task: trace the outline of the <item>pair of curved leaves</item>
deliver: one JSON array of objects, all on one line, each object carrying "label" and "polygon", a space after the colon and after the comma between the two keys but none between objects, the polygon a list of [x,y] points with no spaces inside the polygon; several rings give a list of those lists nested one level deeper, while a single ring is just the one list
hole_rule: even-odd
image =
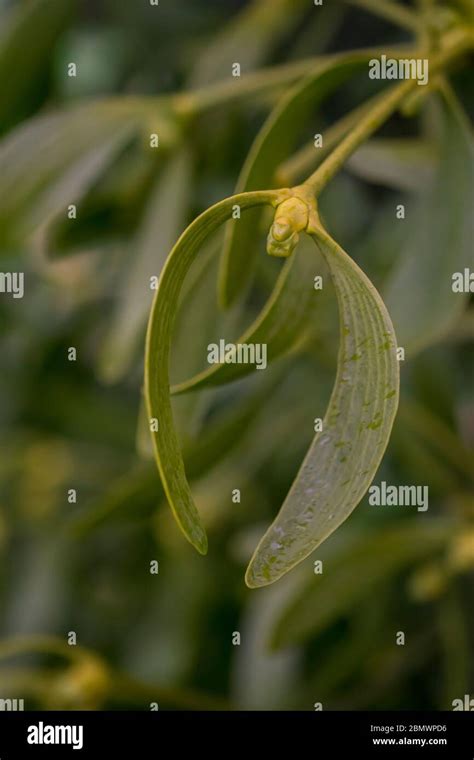
[{"label": "pair of curved leaves", "polygon": [[[381,299],[367,277],[321,227],[312,230],[312,236],[327,264],[337,293],[340,316],[340,345],[336,380],[321,432],[317,434],[288,495],[279,513],[257,547],[246,574],[247,585],[251,587],[264,586],[277,580],[307,556],[347,518],[368,488],[385,450],[398,404],[399,376],[395,337],[390,319]],[[233,206],[237,203],[244,209],[266,204],[277,205],[288,196],[287,191],[260,191],[233,196],[217,204],[199,216],[185,231],[174,247],[163,270],[151,312],[147,335],[145,374],[145,393],[149,417],[158,419],[158,430],[152,433],[155,453],[165,493],[179,525],[189,541],[202,553],[207,552],[207,538],[187,481],[178,439],[174,428],[169,389],[169,360],[173,326],[181,286],[194,257],[208,236],[231,216]]]}]

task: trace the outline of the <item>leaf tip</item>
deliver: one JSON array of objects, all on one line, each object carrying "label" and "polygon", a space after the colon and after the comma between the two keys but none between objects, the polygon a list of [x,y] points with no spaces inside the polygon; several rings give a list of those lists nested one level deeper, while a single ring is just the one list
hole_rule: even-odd
[{"label": "leaf tip", "polygon": [[208,539],[205,531],[202,527],[198,532],[196,532],[193,538],[192,543],[195,548],[202,555],[206,555],[208,552]]},{"label": "leaf tip", "polygon": [[245,585],[250,589],[254,589],[259,587],[259,585],[255,580],[250,572],[250,567],[246,570],[245,577]]},{"label": "leaf tip", "polygon": [[245,583],[247,587],[251,589],[260,588],[268,585],[273,582],[273,578],[272,580],[264,578],[256,569],[254,559],[253,557],[247,568],[245,575]]}]

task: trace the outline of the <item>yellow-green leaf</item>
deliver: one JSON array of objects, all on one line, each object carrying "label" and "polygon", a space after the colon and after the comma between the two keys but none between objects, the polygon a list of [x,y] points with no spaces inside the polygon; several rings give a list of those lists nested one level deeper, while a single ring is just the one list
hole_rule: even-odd
[{"label": "yellow-green leaf", "polygon": [[207,553],[207,539],[205,530],[192,498],[185,472],[183,460],[174,424],[170,398],[169,359],[173,327],[176,315],[178,301],[183,281],[195,257],[208,237],[213,233],[231,216],[234,204],[239,204],[243,210],[257,205],[277,203],[282,197],[280,192],[272,191],[238,194],[214,205],[199,216],[180,237],[170,254],[162,272],[151,311],[147,332],[145,366],[145,395],[149,420],[155,424],[151,426],[155,454],[164,490],[176,519],[184,534],[200,553]]},{"label": "yellow-green leaf", "polygon": [[379,295],[367,277],[342,249],[320,228],[313,236],[328,265],[337,294],[340,318],[340,343],[336,381],[323,423],[323,429],[315,438],[280,511],[260,542],[248,567],[246,581],[250,587],[264,586],[277,580],[305,558],[345,521],[363,496],[372,480],[387,446],[398,403],[399,385],[399,369],[396,354],[396,339],[389,315]]}]

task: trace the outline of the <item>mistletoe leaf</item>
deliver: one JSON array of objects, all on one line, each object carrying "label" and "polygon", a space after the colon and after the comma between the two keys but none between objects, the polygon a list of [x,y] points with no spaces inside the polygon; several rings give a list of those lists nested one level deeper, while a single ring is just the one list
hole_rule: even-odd
[{"label": "mistletoe leaf", "polygon": [[279,513],[257,547],[247,570],[246,581],[249,587],[265,586],[277,580],[305,558],[331,534],[350,514],[364,495],[378,467],[388,442],[398,403],[399,385],[399,369],[396,354],[396,340],[391,320],[379,295],[367,277],[342,249],[319,227],[312,235],[328,265],[337,294],[340,317],[340,343],[336,381],[323,423],[323,430],[316,435],[294,482]]},{"label": "mistletoe leaf", "polygon": [[207,539],[204,527],[194,503],[186,477],[182,455],[174,424],[170,398],[169,361],[172,334],[180,291],[185,277],[196,255],[208,237],[220,227],[231,215],[234,204],[239,204],[243,210],[262,204],[277,204],[282,197],[282,193],[276,190],[242,194],[228,198],[214,205],[199,216],[183,233],[172,250],[162,271],[151,312],[147,331],[145,365],[145,395],[149,420],[157,422],[157,429],[151,428],[155,454],[164,490],[173,513],[185,536],[200,553],[205,554],[207,550]]}]

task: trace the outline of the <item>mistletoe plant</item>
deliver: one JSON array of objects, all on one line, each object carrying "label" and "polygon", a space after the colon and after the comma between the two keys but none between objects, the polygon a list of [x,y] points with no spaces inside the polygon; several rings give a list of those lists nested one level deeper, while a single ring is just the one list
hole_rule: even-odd
[{"label": "mistletoe plant", "polygon": [[[407,79],[388,86],[334,124],[325,135],[322,151],[304,148],[290,155],[304,120],[315,106],[366,68],[374,51],[348,52],[321,62],[283,96],[258,134],[238,180],[236,194],[213,205],[193,221],[175,244],[162,271],[149,320],[146,345],[145,394],[149,419],[158,422],[152,430],[154,450],[165,493],[183,534],[202,555],[207,551],[206,532],[191,495],[174,422],[170,396],[228,382],[251,370],[235,364],[220,364],[170,389],[169,364],[174,323],[184,278],[208,238],[227,222],[219,285],[220,301],[226,307],[242,294],[257,251],[253,240],[265,206],[274,207],[274,218],[267,239],[267,254],[289,259],[265,308],[238,342],[265,342],[273,359],[290,349],[295,336],[294,325],[308,318],[308,294],[314,286],[310,263],[298,287],[289,288],[295,260],[307,254],[298,244],[300,236],[308,236],[322,255],[333,282],[339,308],[340,338],[336,378],[324,420],[309,449],[281,509],[256,548],[246,573],[247,586],[258,587],[273,583],[299,563],[344,522],[366,493],[387,447],[399,400],[399,366],[396,335],[388,310],[370,279],[324,228],[318,209],[318,198],[325,187],[359,147],[398,110],[413,114],[417,103],[434,90],[440,100],[444,126],[457,148],[472,157],[469,133],[444,75],[448,67],[473,48],[474,37],[471,28],[440,15],[441,23],[425,25],[409,13],[409,22],[414,20],[420,42],[408,55],[429,60],[430,87],[419,89],[416,79]],[[397,60],[408,56],[406,48],[386,52]],[[314,169],[303,182],[291,183],[307,168]]]}]

